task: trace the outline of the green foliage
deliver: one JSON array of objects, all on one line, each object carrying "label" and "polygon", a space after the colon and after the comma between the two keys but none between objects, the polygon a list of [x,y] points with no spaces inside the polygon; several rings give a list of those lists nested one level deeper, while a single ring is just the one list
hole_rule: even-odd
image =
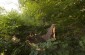
[{"label": "green foliage", "polygon": [[[19,0],[21,7],[21,9],[22,13],[20,14],[15,11],[8,12],[8,13],[4,15],[2,14],[1,13],[2,12],[4,12],[5,11],[1,8],[0,8],[0,52],[4,52],[3,51],[7,54],[5,55],[85,55],[85,0]],[[36,44],[37,47],[31,46],[29,46],[29,45],[25,43],[26,39],[26,38],[29,34],[29,33],[33,32],[37,34],[42,34],[46,33],[46,29],[52,24],[55,23],[56,25],[56,36],[57,40],[53,41],[49,40],[47,42],[41,43]],[[17,35],[17,38],[21,39],[19,43],[13,43],[11,40],[11,39],[13,35]],[[36,50],[36,48],[37,48],[46,49],[42,51],[40,51]]]},{"label": "green foliage", "polygon": [[0,21],[0,35],[1,37],[5,37],[7,34],[8,36],[13,34],[14,33],[16,28],[22,25],[22,22],[20,20],[19,14],[13,11],[14,12],[11,12],[7,14],[4,16],[5,15],[1,16]]}]

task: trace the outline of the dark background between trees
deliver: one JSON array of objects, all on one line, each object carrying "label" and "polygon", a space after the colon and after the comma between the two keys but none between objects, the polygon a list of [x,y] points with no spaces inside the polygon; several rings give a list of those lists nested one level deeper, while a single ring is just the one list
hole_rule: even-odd
[{"label": "dark background between trees", "polygon": [[[1,13],[5,11],[3,10],[5,9],[1,8],[0,9],[0,52],[5,54],[6,55],[85,55],[85,0],[19,0],[21,12],[23,13],[19,13],[13,10],[4,15],[2,14]],[[54,41],[48,41],[43,43],[39,43],[38,46],[47,49],[44,51],[40,52],[35,50],[35,48],[29,46],[25,43],[26,39],[26,38],[31,32],[36,33],[40,35],[45,34],[47,29],[47,28],[51,26],[51,24],[56,24],[56,40]],[[16,37],[19,38],[21,41],[17,44],[15,45],[11,40],[11,39],[15,34],[19,35]]]}]

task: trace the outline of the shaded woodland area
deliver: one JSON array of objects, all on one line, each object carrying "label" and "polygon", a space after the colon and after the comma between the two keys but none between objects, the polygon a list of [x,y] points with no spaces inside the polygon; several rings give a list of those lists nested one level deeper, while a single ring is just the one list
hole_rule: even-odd
[{"label": "shaded woodland area", "polygon": [[0,55],[85,55],[85,0],[19,0],[20,5],[21,13],[19,13],[14,10],[11,11],[6,13],[7,14],[2,14],[3,11],[4,13],[4,9],[0,8]]}]

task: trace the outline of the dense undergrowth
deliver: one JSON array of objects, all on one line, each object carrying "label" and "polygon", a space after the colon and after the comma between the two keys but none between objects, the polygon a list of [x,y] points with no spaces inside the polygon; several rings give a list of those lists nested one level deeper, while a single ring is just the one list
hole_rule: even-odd
[{"label": "dense undergrowth", "polygon": [[[0,13],[0,54],[9,55],[85,55],[85,0],[19,0],[20,6],[22,12],[20,15],[18,12],[14,11],[8,12],[8,13],[4,15]],[[49,40],[45,42],[41,42],[37,44],[35,44],[29,45],[29,41],[27,44],[26,41],[27,39],[25,38],[29,37],[29,34],[32,33],[36,33],[37,35],[41,35],[45,34],[48,28],[51,24],[54,24],[52,23],[56,24],[56,39],[55,41]],[[17,43],[12,41],[13,35],[17,35],[16,36],[20,41]],[[40,47],[41,51],[35,49],[39,49]],[[2,11],[1,9],[0,11]]]}]

